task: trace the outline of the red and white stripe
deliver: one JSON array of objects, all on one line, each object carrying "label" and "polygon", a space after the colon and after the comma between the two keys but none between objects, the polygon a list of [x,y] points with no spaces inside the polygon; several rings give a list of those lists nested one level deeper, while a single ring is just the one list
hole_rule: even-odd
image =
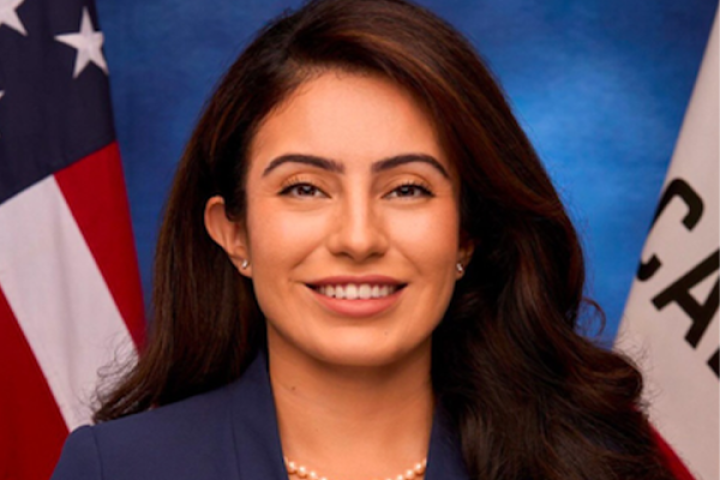
[{"label": "red and white stripe", "polygon": [[52,457],[42,465],[35,465],[27,443],[58,453],[67,432],[90,421],[94,395],[101,369],[136,353],[136,345],[141,344],[144,324],[139,278],[121,167],[117,146],[112,144],[33,185],[0,205],[0,353],[4,372],[0,374],[1,385],[10,385],[13,390],[1,397],[10,404],[0,406],[13,438],[0,434],[0,449],[25,457],[24,461],[12,460],[22,472],[0,472],[0,477],[17,475],[23,478],[42,478],[55,463]]}]

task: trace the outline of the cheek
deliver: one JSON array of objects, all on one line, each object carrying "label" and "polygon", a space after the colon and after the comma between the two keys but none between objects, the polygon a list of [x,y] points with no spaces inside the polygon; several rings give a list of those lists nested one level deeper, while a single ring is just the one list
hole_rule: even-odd
[{"label": "cheek", "polygon": [[259,200],[248,206],[248,225],[250,249],[250,254],[253,265],[259,267],[253,270],[253,277],[256,282],[266,276],[277,279],[276,275],[282,270],[287,274],[287,270],[303,260],[316,248],[323,237],[322,233],[325,220],[322,215],[301,215],[296,212],[281,208],[272,201]]},{"label": "cheek", "polygon": [[457,257],[459,221],[456,208],[454,202],[447,201],[439,204],[431,209],[414,212],[396,212],[390,215],[387,222],[390,235],[397,247],[423,272],[430,272],[453,267]]}]

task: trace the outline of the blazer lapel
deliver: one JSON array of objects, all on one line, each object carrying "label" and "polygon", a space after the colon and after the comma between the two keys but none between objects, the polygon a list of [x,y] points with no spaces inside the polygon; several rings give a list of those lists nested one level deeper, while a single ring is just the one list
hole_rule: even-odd
[{"label": "blazer lapel", "polygon": [[287,474],[285,470],[276,416],[274,400],[268,374],[265,352],[261,351],[235,384],[232,393],[233,429],[237,458],[239,478],[243,480],[287,480]]},{"label": "blazer lapel", "polygon": [[462,456],[458,437],[450,425],[449,419],[440,406],[436,410],[433,421],[425,476],[425,480],[469,480]]}]

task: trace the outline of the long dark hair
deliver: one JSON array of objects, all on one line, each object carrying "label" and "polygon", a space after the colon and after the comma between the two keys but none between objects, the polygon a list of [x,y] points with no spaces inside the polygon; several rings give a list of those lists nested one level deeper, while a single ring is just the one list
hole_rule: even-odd
[{"label": "long dark hair", "polygon": [[461,176],[461,231],[476,247],[463,279],[457,283],[449,309],[433,336],[433,384],[436,394],[454,422],[461,438],[466,466],[472,479],[668,479],[640,405],[641,376],[627,360],[592,343],[577,332],[583,301],[584,261],[576,233],[541,163],[510,110],[501,90],[468,42],[450,26],[424,9],[402,0],[317,0],[270,23],[232,65],[210,100],[182,158],[167,206],[156,253],[153,326],[150,342],[132,371],[104,400],[94,419],[100,422],[163,405],[221,386],[239,377],[264,340],[264,320],[255,300],[251,282],[240,275],[204,229],[203,212],[208,198],[221,194],[230,218],[244,218],[248,146],[262,119],[307,79],[327,69],[377,73],[413,93],[430,112],[447,153]]}]

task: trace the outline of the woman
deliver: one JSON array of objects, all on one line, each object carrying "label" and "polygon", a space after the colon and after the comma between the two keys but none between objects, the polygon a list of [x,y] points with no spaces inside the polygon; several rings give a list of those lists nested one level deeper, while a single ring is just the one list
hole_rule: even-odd
[{"label": "woman", "polygon": [[452,28],[427,11],[401,0],[318,0],[270,24],[231,67],[207,106],[182,159],[167,207],[157,250],[152,339],[135,367],[95,414],[96,426],[79,429],[69,439],[53,479],[232,478],[425,479],[669,479],[640,406],[641,376],[625,359],[597,347],[577,333],[585,268],[576,234],[547,175],[492,78],[468,43]]}]

